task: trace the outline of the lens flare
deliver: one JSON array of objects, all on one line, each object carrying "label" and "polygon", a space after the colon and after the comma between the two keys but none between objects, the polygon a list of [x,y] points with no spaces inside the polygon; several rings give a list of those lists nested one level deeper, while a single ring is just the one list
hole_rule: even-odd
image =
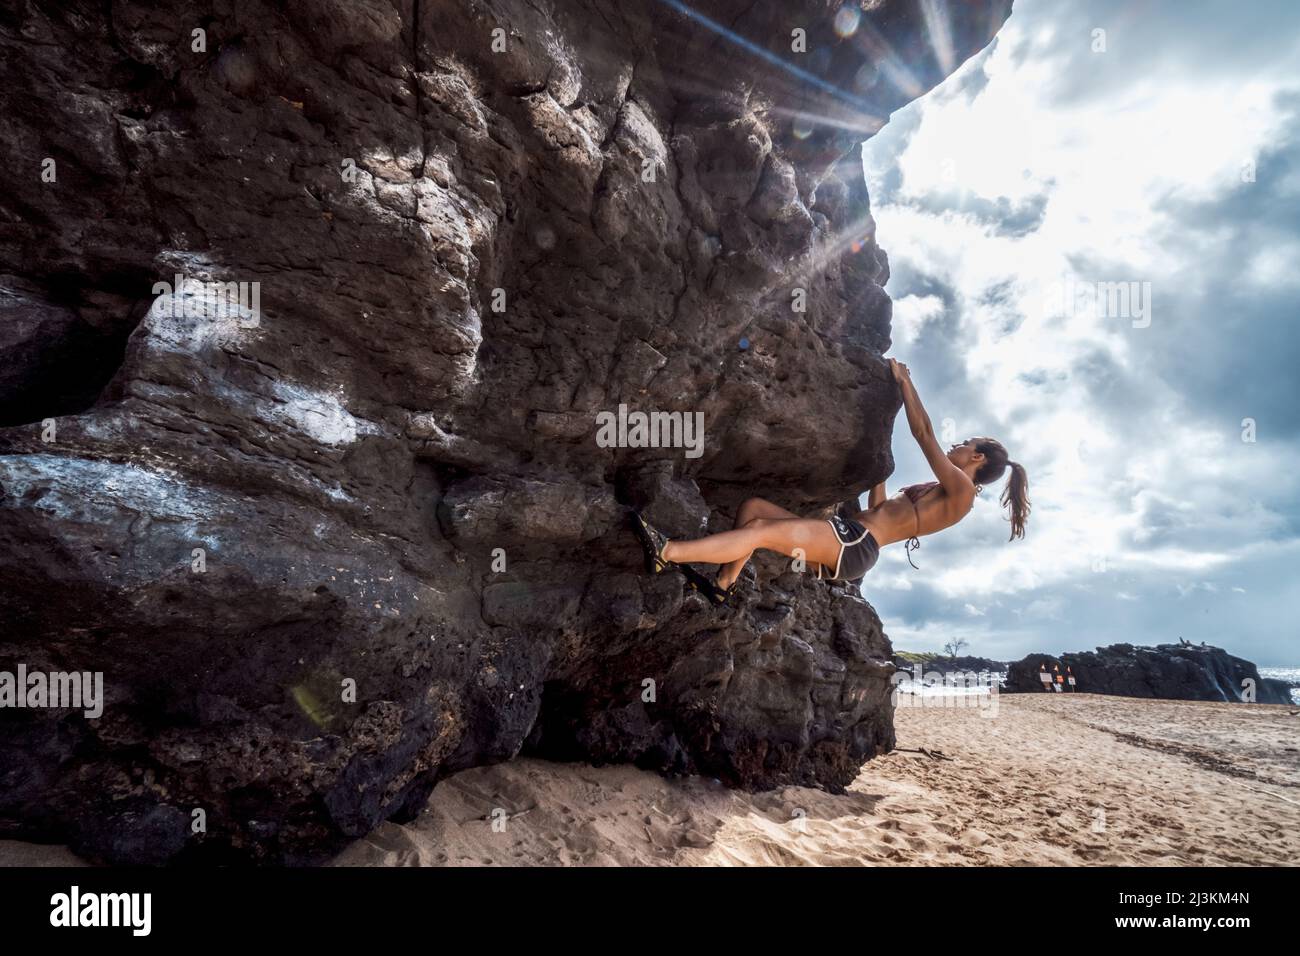
[{"label": "lens flare", "polygon": [[847,38],[853,36],[859,28],[861,13],[859,9],[847,5],[840,8],[835,15],[833,24],[835,32],[842,38]]},{"label": "lens flare", "polygon": [[[859,109],[872,110],[872,104],[865,102],[859,97],[837,87],[815,73],[797,66],[714,20],[695,10],[681,0],[658,0],[663,4],[709,29],[751,54],[803,81],[811,86]],[[854,23],[860,20],[860,14],[851,8],[846,8]]]}]

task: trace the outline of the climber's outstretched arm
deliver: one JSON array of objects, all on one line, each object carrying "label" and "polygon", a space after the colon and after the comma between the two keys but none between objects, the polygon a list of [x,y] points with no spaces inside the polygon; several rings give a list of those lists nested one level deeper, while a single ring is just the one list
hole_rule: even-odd
[{"label": "climber's outstretched arm", "polygon": [[955,501],[968,501],[974,498],[974,486],[969,477],[948,458],[939,445],[933,431],[931,422],[910,379],[910,373],[906,365],[890,359],[891,369],[902,392],[904,406],[912,433],[944,491]]}]

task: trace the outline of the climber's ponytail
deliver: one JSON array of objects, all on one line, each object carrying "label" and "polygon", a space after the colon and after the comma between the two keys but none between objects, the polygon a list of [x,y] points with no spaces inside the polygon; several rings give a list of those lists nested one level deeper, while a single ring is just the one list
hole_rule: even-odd
[{"label": "climber's ponytail", "polygon": [[976,486],[985,487],[1000,479],[1009,466],[1011,473],[1000,499],[1003,506],[1009,508],[1011,525],[1011,539],[1024,538],[1026,521],[1030,511],[1027,474],[1023,466],[1010,460],[1006,448],[996,439],[986,437],[973,439],[977,451],[985,456],[985,460],[973,476]]},{"label": "climber's ponytail", "polygon": [[1025,524],[1031,508],[1028,496],[1028,483],[1027,474],[1022,464],[1009,460],[1010,476],[1001,496],[1001,504],[1009,509],[1011,526],[1011,540],[1025,537]]}]

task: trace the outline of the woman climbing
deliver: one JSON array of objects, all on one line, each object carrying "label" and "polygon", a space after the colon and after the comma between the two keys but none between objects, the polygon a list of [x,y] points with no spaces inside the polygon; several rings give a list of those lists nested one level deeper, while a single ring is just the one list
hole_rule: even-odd
[{"label": "woman climbing", "polygon": [[870,491],[867,510],[823,519],[804,519],[762,498],[749,498],[739,508],[734,529],[693,540],[669,540],[636,514],[636,526],[646,553],[647,569],[655,574],[673,566],[701,563],[721,564],[715,583],[688,569],[688,577],[716,603],[727,603],[743,568],[755,549],[765,549],[801,559],[817,569],[818,577],[856,583],[876,564],[882,546],[906,539],[909,560],[921,537],[955,525],[969,513],[980,487],[997,481],[1009,466],[1011,474],[1000,501],[1010,512],[1011,538],[1022,538],[1030,508],[1027,477],[1024,466],[1010,460],[1004,445],[991,438],[972,438],[943,452],[937,441],[929,418],[911,382],[908,366],[890,359],[891,371],[901,390],[909,426],[937,480],[903,488],[897,495],[887,499],[883,482]]}]

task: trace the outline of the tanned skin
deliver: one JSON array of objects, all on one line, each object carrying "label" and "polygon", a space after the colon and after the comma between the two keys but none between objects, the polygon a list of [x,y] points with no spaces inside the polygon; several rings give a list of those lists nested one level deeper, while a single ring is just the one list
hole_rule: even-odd
[{"label": "tanned skin", "polygon": [[[976,492],[973,479],[986,457],[975,449],[975,439],[953,446],[945,453],[938,444],[929,418],[913,386],[907,366],[890,359],[891,372],[901,391],[910,429],[940,485],[917,500],[915,509],[901,492],[889,498],[883,482],[870,489],[867,510],[857,513],[856,520],[868,529],[881,547],[917,535],[928,535],[956,524],[971,511]],[[840,542],[825,519],[801,517],[761,498],[750,498],[740,506],[733,530],[693,540],[670,541],[663,551],[664,559],[680,563],[709,563],[721,565],[716,583],[725,588],[736,580],[755,549],[765,549],[792,557],[801,556],[810,566],[823,565],[833,571],[840,553]]]}]

